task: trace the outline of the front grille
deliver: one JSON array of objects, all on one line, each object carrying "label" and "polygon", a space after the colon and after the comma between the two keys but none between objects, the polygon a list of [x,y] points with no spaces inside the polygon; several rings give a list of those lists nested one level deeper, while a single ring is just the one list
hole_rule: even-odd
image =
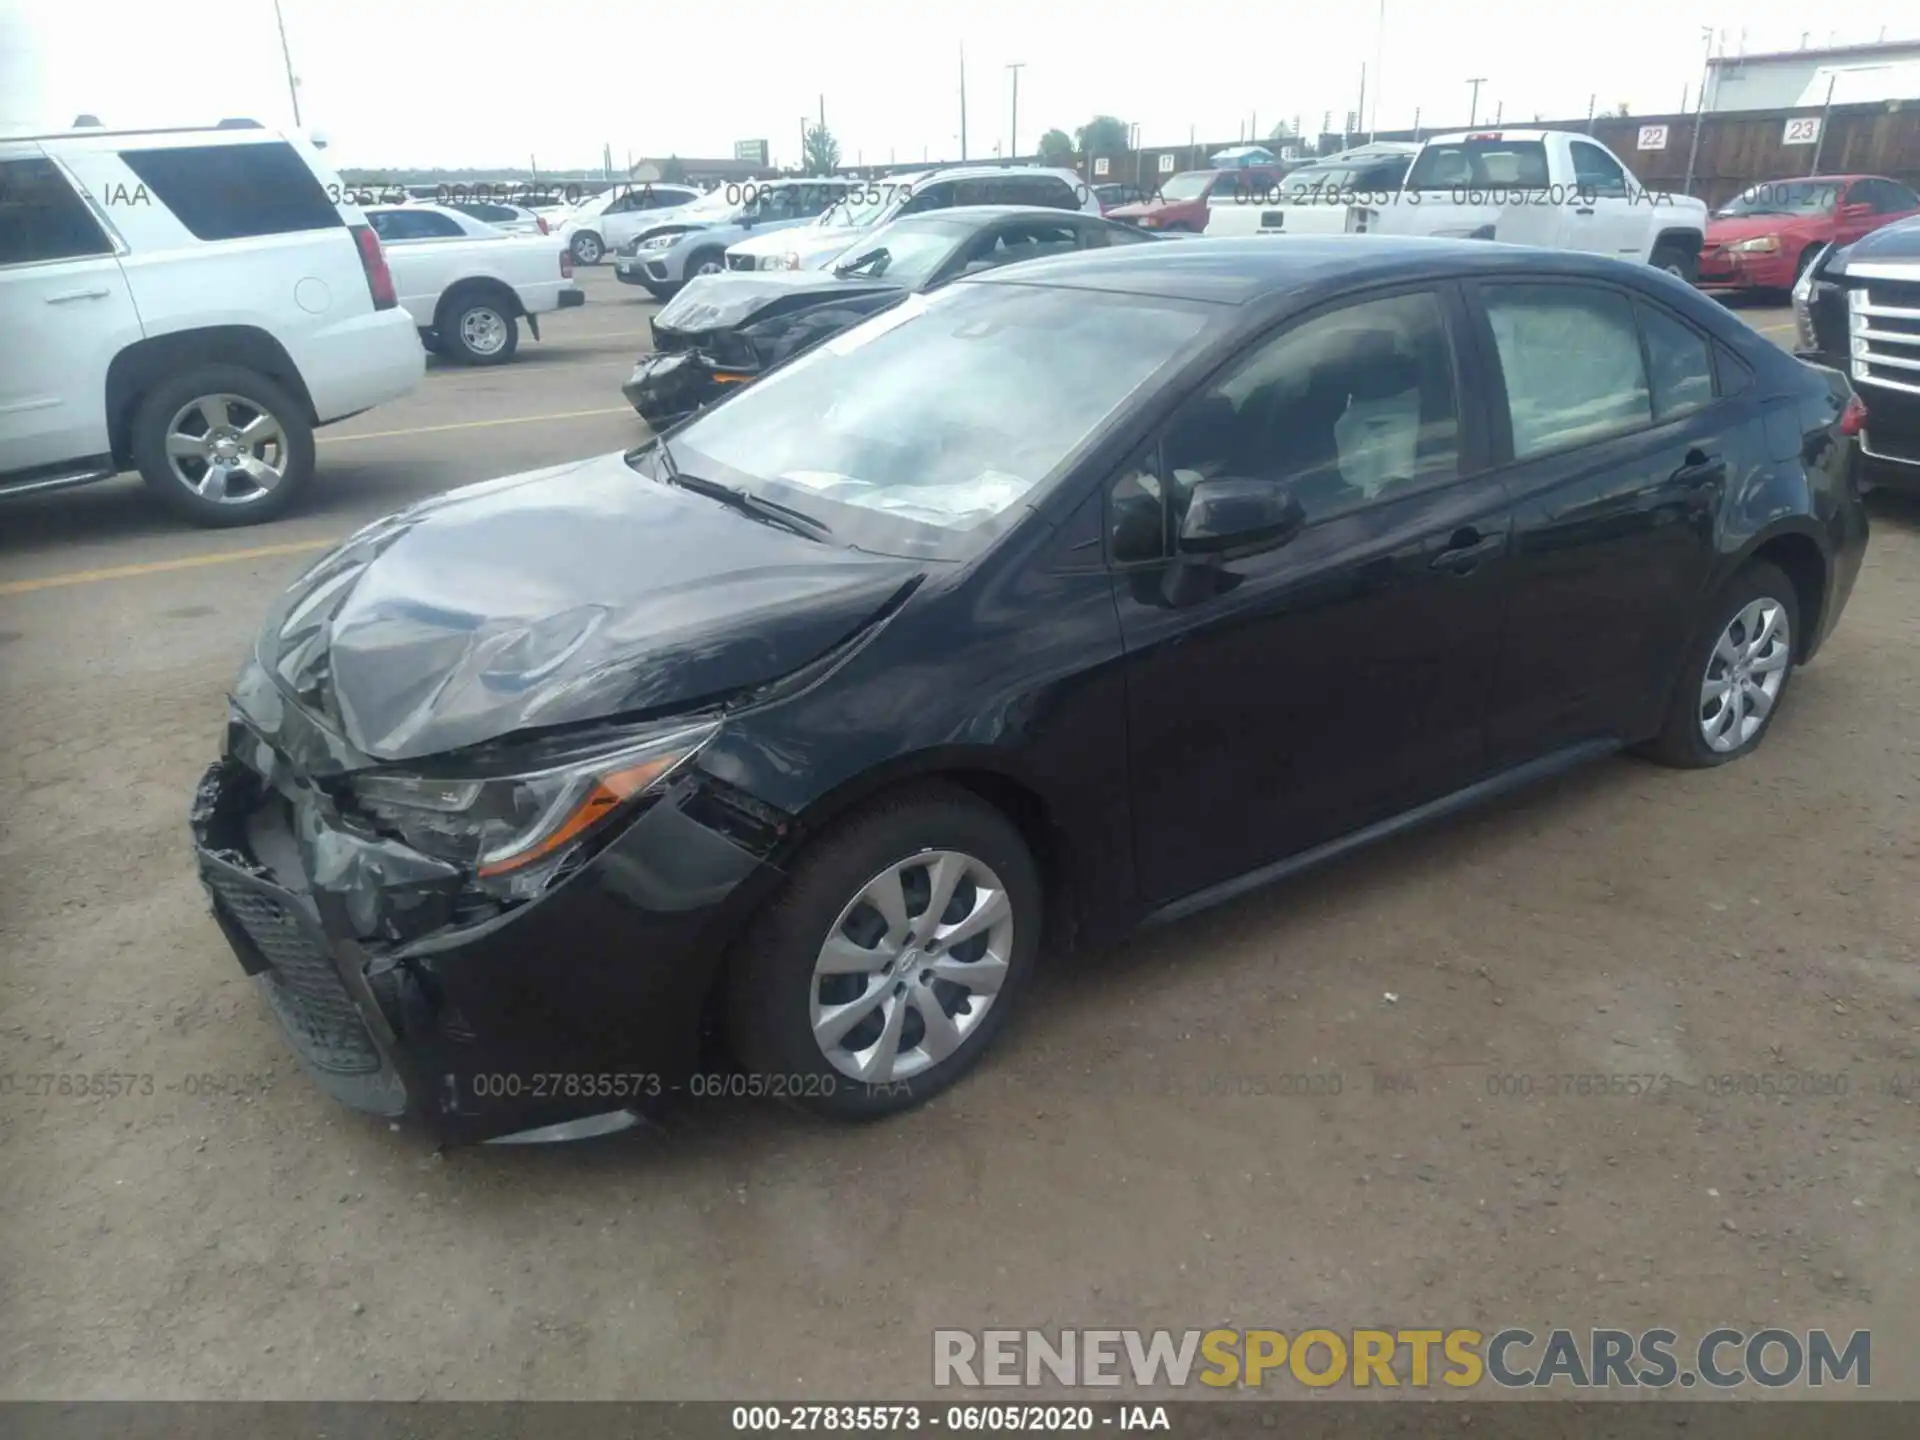
[{"label": "front grille", "polygon": [[756,260],[753,256],[728,254],[725,258],[727,269],[737,271],[752,271],[756,269]]},{"label": "front grille", "polygon": [[1920,394],[1920,277],[1912,281],[1872,279],[1849,290],[1848,300],[1852,379],[1859,381]]},{"label": "front grille", "polygon": [[341,1074],[368,1074],[381,1069],[381,1057],[311,921],[306,920],[265,888],[233,872],[209,869],[209,880],[226,915],[231,918],[270,967],[265,988],[272,1008],[307,1061],[318,1069]]}]

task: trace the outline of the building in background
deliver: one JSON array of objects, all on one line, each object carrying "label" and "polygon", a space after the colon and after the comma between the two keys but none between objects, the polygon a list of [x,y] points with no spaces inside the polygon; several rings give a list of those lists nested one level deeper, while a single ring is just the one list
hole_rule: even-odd
[{"label": "building in background", "polygon": [[[629,179],[635,183],[674,181],[697,184],[709,182],[737,182],[755,179],[767,173],[769,168],[764,161],[756,162],[751,159],[713,159],[678,157],[649,157],[637,161],[629,171]],[[678,174],[669,174],[669,165],[678,165]]]},{"label": "building in background", "polygon": [[1920,100],[1920,39],[1760,54],[1716,56],[1709,61],[1705,107],[1710,112],[1754,111],[1823,106],[1831,96],[1833,104],[1876,103],[1897,100]]}]

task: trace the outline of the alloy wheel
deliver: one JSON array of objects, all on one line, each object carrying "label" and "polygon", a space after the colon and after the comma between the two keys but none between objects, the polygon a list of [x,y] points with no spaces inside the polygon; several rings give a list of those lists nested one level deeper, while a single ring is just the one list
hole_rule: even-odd
[{"label": "alloy wheel", "polygon": [[462,311],[459,322],[462,343],[474,354],[488,356],[497,354],[505,347],[507,334],[507,321],[497,310],[482,306]]},{"label": "alloy wheel", "polygon": [[1700,693],[1700,730],[1708,746],[1717,753],[1730,753],[1749,743],[1765,723],[1783,686],[1792,654],[1787,611],[1779,601],[1763,595],[1736,612],[1709,655]]},{"label": "alloy wheel", "polygon": [[597,238],[589,234],[577,235],[572,244],[575,258],[581,264],[592,265],[598,262],[602,254],[601,244]]},{"label": "alloy wheel", "polygon": [[203,499],[225,505],[242,505],[259,501],[283,481],[288,463],[287,441],[281,425],[274,415],[254,401],[235,394],[217,394],[195,398],[178,410],[166,429],[165,450],[170,471],[180,484]]},{"label": "alloy wheel", "polygon": [[724,268],[723,263],[716,259],[706,259],[693,271],[697,275],[707,275],[721,273]]},{"label": "alloy wheel", "polygon": [[1014,942],[1014,916],[1007,889],[992,869],[976,857],[957,851],[927,850],[893,864],[869,880],[843,908],[818,952],[811,981],[810,1022],[822,1054],[840,1073],[871,1085],[913,1078],[954,1055],[975,1035],[1007,978]]}]

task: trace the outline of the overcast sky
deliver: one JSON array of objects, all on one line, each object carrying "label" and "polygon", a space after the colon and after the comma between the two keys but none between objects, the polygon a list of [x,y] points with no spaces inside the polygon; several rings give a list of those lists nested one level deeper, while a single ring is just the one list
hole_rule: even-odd
[{"label": "overcast sky", "polygon": [[[1698,87],[1706,26],[1727,31],[1727,49],[1766,50],[1820,44],[1920,35],[1912,0],[1861,0],[1816,21],[1808,6],[1776,0],[1625,0],[1553,6],[1527,0],[1387,0],[1384,48],[1376,65],[1379,6],[1263,0],[895,0],[726,0],[678,5],[599,0],[281,0],[305,125],[325,131],[334,165],[599,165],[603,143],[614,155],[729,155],[736,139],[769,139],[776,162],[794,158],[802,115],[820,105],[848,163],[959,156],[959,43],[966,44],[968,153],[985,156],[1010,139],[1010,62],[1026,62],[1019,76],[1019,145],[1029,153],[1044,128],[1073,129],[1101,111],[1140,124],[1143,144],[1232,140],[1243,126],[1299,118],[1308,131],[1360,105],[1361,66],[1368,67],[1366,112],[1383,128],[1467,122],[1470,77],[1482,76],[1480,118],[1584,115],[1591,94],[1604,110],[1626,101],[1639,113],[1673,110]],[[116,126],[206,123],[237,114],[284,126],[292,117],[271,0],[0,0],[0,123],[64,123],[87,111]]]}]

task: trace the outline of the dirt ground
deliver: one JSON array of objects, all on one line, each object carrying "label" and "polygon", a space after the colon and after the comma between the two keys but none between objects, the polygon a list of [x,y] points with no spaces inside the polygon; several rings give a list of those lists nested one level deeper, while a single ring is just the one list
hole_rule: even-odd
[{"label": "dirt ground", "polygon": [[[1048,965],[1019,1020],[974,1076],[925,1110],[868,1128],[836,1128],[746,1101],[690,1103],[663,1128],[578,1146],[450,1151],[337,1108],[308,1082],[208,918],[186,848],[186,798],[215,745],[224,688],[266,602],[328,539],[418,493],[629,443],[636,428],[616,394],[647,312],[596,274],[593,303],[507,372],[435,372],[418,396],[356,421],[321,447],[325,494],[283,525],[219,536],[175,530],[127,482],[19,506],[0,519],[0,1073],[0,1398],[892,1398],[929,1394],[935,1327],[1669,1326],[1688,1340],[1715,1326],[1872,1329],[1875,1396],[1920,1396],[1920,594],[1920,506],[1879,500],[1865,572],[1836,637],[1793,687],[1766,746],[1746,763],[1685,775],[1622,759],[1109,951]],[[1646,1077],[1647,1095],[1549,1093],[1565,1074]],[[121,1095],[61,1097],[30,1076],[132,1076]]]}]

